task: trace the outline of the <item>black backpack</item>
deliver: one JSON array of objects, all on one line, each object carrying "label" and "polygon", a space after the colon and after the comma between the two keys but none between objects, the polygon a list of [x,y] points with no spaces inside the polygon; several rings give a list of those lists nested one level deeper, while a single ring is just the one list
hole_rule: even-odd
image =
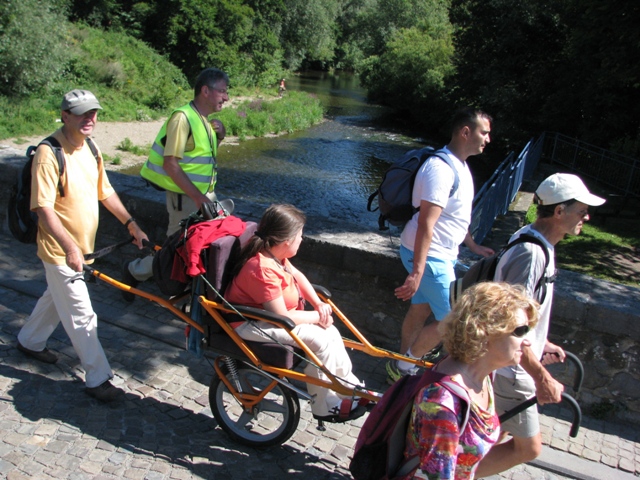
[{"label": "black backpack", "polygon": [[[545,256],[545,273],[550,261],[550,254],[544,242],[535,236],[528,234],[522,234],[516,239],[504,247],[498,252],[493,255],[480,259],[468,269],[462,277],[455,280],[450,284],[450,304],[453,306],[465,290],[475,284],[484,281],[490,281],[494,280],[496,269],[499,262],[506,251],[515,246],[522,243],[533,243],[541,247]],[[539,280],[536,285],[534,290],[541,304],[546,296],[546,285],[555,281],[556,275],[549,277],[545,274]]]},{"label": "black backpack", "polygon": [[215,201],[203,204],[200,211],[192,213],[180,222],[180,229],[168,237],[163,244],[160,250],[156,251],[153,258],[152,267],[154,281],[158,286],[163,294],[169,296],[174,296],[183,293],[191,282],[186,283],[173,277],[174,261],[178,249],[186,244],[188,236],[189,227],[204,221],[214,220],[230,215],[234,209],[234,205],[232,199],[226,199],[221,201]]},{"label": "black backpack", "polygon": [[[437,157],[446,163],[452,168],[455,178],[449,195],[450,197],[456,192],[459,182],[459,177],[451,159],[442,149],[437,151],[432,147],[427,147],[417,150],[412,150],[406,153],[401,160],[395,163],[386,171],[379,187],[369,196],[367,206],[368,211],[380,210],[378,222],[380,230],[389,230],[385,223],[400,227],[410,220],[418,210],[412,204],[413,187],[417,173],[420,168],[429,157]],[[372,209],[372,202],[378,195],[378,207]]]},{"label": "black backpack", "polygon": [[465,408],[462,423],[458,431],[463,432],[469,419],[470,398],[467,391],[447,376],[429,369],[422,375],[405,375],[391,386],[371,411],[360,432],[354,450],[354,454],[349,468],[355,480],[382,480],[407,475],[419,467],[419,457],[413,457],[405,461],[404,454],[407,431],[415,397],[423,387],[436,383],[445,388],[462,400]]},{"label": "black backpack", "polygon": [[[36,243],[38,221],[37,214],[30,209],[31,187],[33,158],[38,147],[43,144],[49,146],[53,151],[58,163],[59,178],[58,185],[58,190],[61,197],[65,196],[64,188],[61,181],[65,170],[65,158],[63,150],[60,144],[52,135],[43,140],[36,146],[28,146],[26,153],[27,161],[24,166],[12,188],[7,207],[7,214],[9,229],[15,238],[24,243]],[[99,159],[97,148],[91,139],[87,137],[86,141],[98,163]]]}]

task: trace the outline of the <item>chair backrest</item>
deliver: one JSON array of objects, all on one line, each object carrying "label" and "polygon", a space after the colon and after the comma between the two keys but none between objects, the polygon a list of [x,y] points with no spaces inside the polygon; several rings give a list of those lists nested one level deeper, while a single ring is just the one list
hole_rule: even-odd
[{"label": "chair backrest", "polygon": [[[244,233],[240,237],[226,236],[218,239],[211,244],[208,250],[208,261],[206,277],[213,287],[219,292],[223,294],[231,278],[231,274],[234,266],[239,257],[242,248],[254,234],[258,225],[254,222],[246,222],[246,228]],[[217,293],[208,288],[206,290],[206,298],[213,301],[219,301]]]}]

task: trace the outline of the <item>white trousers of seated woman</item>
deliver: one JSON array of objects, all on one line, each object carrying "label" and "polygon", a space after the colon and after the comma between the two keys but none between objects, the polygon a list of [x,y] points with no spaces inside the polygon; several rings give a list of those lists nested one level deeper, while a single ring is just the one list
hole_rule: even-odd
[{"label": "white trousers of seated woman", "polygon": [[[346,350],[340,333],[334,325],[326,329],[317,325],[303,324],[295,327],[293,331],[309,348],[318,358],[327,369],[339,378],[346,381],[345,386],[352,388],[358,385],[365,385],[352,372],[352,363]],[[297,345],[285,329],[274,326],[267,322],[245,322],[236,329],[236,333],[245,340],[267,343],[271,343],[275,340],[285,345]],[[308,383],[307,388],[308,392],[315,397],[310,405],[314,415],[323,416],[334,414],[339,411],[340,404],[344,398],[348,398],[329,389]],[[325,374],[314,366],[308,363],[303,372],[312,377],[324,380],[329,380]],[[338,410],[334,410],[337,406]]]}]

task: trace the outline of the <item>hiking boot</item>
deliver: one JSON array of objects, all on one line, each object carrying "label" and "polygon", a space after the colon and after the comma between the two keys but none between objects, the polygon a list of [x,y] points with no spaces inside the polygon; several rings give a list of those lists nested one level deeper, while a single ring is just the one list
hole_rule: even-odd
[{"label": "hiking boot", "polygon": [[109,402],[114,400],[118,398],[123,392],[118,388],[112,385],[108,379],[99,386],[90,388],[88,387],[84,390],[87,394],[101,401],[105,402]]},{"label": "hiking boot", "polygon": [[34,358],[42,362],[52,364],[56,363],[58,359],[57,356],[46,348],[41,351],[35,351],[28,349],[22,345],[18,341],[17,345],[17,349],[25,354]]},{"label": "hiking boot", "polygon": [[402,370],[399,368],[396,360],[390,360],[386,363],[387,379],[387,383],[392,385],[401,378],[406,375],[415,375],[419,372],[417,367],[413,367],[406,371]]},{"label": "hiking boot", "polygon": [[[129,269],[129,262],[125,262],[122,266],[122,282],[132,287],[137,287],[138,281],[131,273]],[[122,297],[126,302],[131,303],[135,300],[135,294],[125,290],[121,290]]]},{"label": "hiking boot", "polygon": [[443,344],[441,342],[422,356],[422,360],[434,364],[441,360],[446,354]]}]

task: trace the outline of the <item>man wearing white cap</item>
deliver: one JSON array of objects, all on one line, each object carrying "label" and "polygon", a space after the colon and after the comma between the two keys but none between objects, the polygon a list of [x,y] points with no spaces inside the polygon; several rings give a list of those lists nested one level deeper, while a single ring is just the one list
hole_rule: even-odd
[{"label": "man wearing white cap", "polygon": [[87,140],[97,122],[97,111],[102,108],[94,95],[86,90],[74,90],[64,95],[61,107],[62,127],[53,134],[51,139],[62,147],[64,155],[64,173],[60,175],[57,159],[52,149],[44,144],[39,145],[33,159],[32,173],[31,208],[38,215],[37,255],[43,261],[48,287],[19,333],[17,347],[22,352],[44,363],[55,363],[58,357],[46,348],[47,341],[60,322],[67,333],[85,371],[86,393],[100,400],[109,402],[123,393],[109,382],[113,374],[97,335],[97,317],[93,309],[83,274],[84,255],[93,252],[99,217],[99,201],[126,227],[139,249],[147,237],[129,214],[108,180],[101,155],[94,143],[90,146]]},{"label": "man wearing white cap", "polygon": [[[565,353],[562,348],[547,341],[553,293],[553,281],[556,272],[554,246],[567,235],[579,235],[584,223],[589,220],[588,206],[601,206],[606,200],[590,193],[580,178],[575,175],[558,173],[550,176],[541,183],[534,195],[538,205],[536,222],[522,228],[511,237],[510,242],[525,234],[536,236],[546,245],[549,255],[548,266],[545,253],[538,244],[527,242],[521,243],[508,250],[498,263],[495,280],[524,285],[529,295],[540,303],[540,316],[538,325],[526,335],[532,346],[524,348],[520,366],[507,367],[497,371],[493,382],[497,413],[503,413],[536,394],[539,404],[560,402],[564,386],[551,377],[544,365],[564,361]],[[519,464],[533,460],[540,454],[542,446],[537,407],[535,405],[501,425],[503,436],[508,432],[513,437],[506,442],[494,446],[478,468],[477,474],[479,478],[496,474]]]}]

